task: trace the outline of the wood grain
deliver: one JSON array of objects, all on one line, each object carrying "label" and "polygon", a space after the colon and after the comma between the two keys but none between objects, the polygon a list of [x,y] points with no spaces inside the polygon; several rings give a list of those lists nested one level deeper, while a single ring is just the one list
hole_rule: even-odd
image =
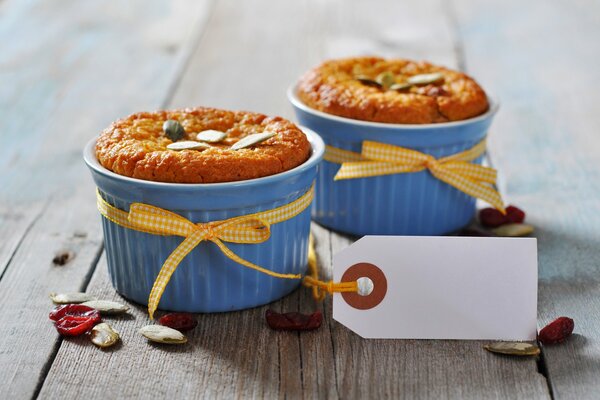
[{"label": "wood grain", "polygon": [[[166,397],[174,394],[184,398],[278,397],[305,398],[549,398],[546,381],[537,371],[535,361],[498,357],[485,352],[480,342],[363,340],[331,319],[331,299],[322,304],[325,317],[324,326],[313,333],[279,333],[269,330],[264,323],[264,307],[235,313],[198,315],[200,322],[186,346],[165,348],[148,344],[136,331],[147,322],[144,308],[133,308],[131,319],[114,321],[124,339],[121,347],[109,352],[99,351],[83,340],[63,341],[40,393],[40,397]],[[244,2],[225,0],[217,3],[198,48],[174,95],[171,106],[207,105],[291,116],[284,91],[303,71],[327,57],[361,54],[377,54],[423,58],[453,66],[458,64],[456,36],[440,1],[401,3],[389,1],[348,3],[339,1],[275,2],[263,0]],[[313,229],[320,261],[326,276],[330,275],[331,255],[353,240],[314,225]],[[316,307],[307,290],[300,290],[269,306],[279,311],[313,311]],[[88,290],[107,298],[117,298],[106,277],[105,266],[101,261]]]},{"label": "wood grain", "polygon": [[[545,365],[554,398],[595,398],[600,390],[600,322],[599,181],[596,164],[600,157],[598,94],[591,83],[598,81],[600,5],[586,0],[565,4],[534,1],[476,2],[472,0],[403,2],[300,1],[296,2],[219,0],[205,31],[209,3],[136,1],[118,5],[89,1],[0,1],[0,134],[5,142],[0,152],[0,398],[56,398],[200,397],[217,398],[246,397],[362,398],[377,397],[432,398],[549,398],[548,388],[534,361],[494,356],[481,350],[481,342],[363,340],[331,319],[331,300],[317,307],[303,289],[270,306],[280,311],[324,309],[324,326],[317,332],[284,334],[272,332],[263,325],[264,307],[242,312],[199,316],[201,323],[184,348],[149,345],[136,331],[147,322],[144,307],[133,307],[129,317],[108,319],[122,334],[124,343],[112,350],[99,351],[83,338],[60,341],[47,319],[49,290],[82,290],[94,271],[89,290],[101,297],[119,299],[109,283],[104,258],[93,271],[101,246],[100,226],[93,202],[93,187],[79,155],[84,143],[113,119],[137,110],[158,108],[167,98],[169,106],[209,105],[291,116],[284,90],[306,69],[327,57],[367,54],[419,58],[465,68],[503,101],[490,140],[509,200],[525,208],[538,231],[540,258],[539,326],[562,314],[576,318],[576,335],[563,345],[544,348]],[[320,263],[328,272],[332,254],[354,240],[314,225]],[[60,248],[74,251],[77,257],[64,267],[52,266],[51,259]],[[190,46],[202,34],[199,47]]]},{"label": "wood grain", "polygon": [[530,222],[537,227],[539,258],[539,327],[562,315],[571,316],[575,321],[575,336],[564,344],[543,347],[546,368],[554,397],[558,399],[595,399],[600,391],[600,263],[600,176],[597,171],[600,158],[600,117],[598,110],[600,94],[593,85],[600,80],[600,71],[597,66],[600,55],[597,39],[600,35],[600,4],[596,2],[550,3],[542,1],[517,2],[513,1],[480,3],[472,1],[457,1],[456,5],[458,26],[465,45],[466,63],[470,71],[500,98],[502,106],[493,127],[491,143],[497,165],[504,175],[508,199],[526,210]]},{"label": "wood grain", "polygon": [[196,54],[183,77],[171,104],[175,107],[184,107],[197,104],[234,109],[245,109],[292,118],[291,109],[286,98],[286,90],[308,69],[329,58],[362,55],[376,55],[426,59],[451,66],[457,65],[453,32],[447,17],[443,13],[442,1],[432,0],[413,2],[409,5],[389,0],[379,0],[375,2],[348,2],[343,0],[317,1],[277,2],[262,0],[241,2],[223,0],[218,3]]},{"label": "wood grain", "polygon": [[[0,128],[5,144],[0,149],[0,202],[3,211],[0,239],[4,243],[0,250],[0,271],[4,269],[0,287],[0,398],[30,398],[36,396],[61,341],[46,317],[52,306],[48,298],[49,291],[76,291],[85,289],[101,249],[101,231],[95,205],[93,184],[81,158],[82,146],[116,118],[141,109],[158,108],[172,82],[180,72],[186,44],[192,42],[193,24],[202,24],[208,3],[199,3],[192,8],[184,1],[135,2],[119,5],[88,1],[43,1],[2,3],[2,21],[0,32],[0,82]],[[64,266],[53,266],[52,257],[62,249],[74,250],[75,258]]]}]

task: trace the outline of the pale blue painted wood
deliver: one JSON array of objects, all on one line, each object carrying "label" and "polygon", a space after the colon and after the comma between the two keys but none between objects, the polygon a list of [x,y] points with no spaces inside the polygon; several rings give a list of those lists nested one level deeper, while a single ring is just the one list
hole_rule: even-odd
[{"label": "pale blue painted wood", "polygon": [[[94,186],[82,159],[82,145],[117,118],[139,110],[158,108],[179,74],[189,48],[195,41],[194,29],[201,29],[207,3],[179,1],[134,1],[121,3],[71,0],[49,0],[15,1],[7,0],[0,3],[0,186],[0,339],[0,399],[32,398],[36,396],[61,342],[47,318],[51,305],[47,294],[52,291],[78,291],[85,287],[102,246],[101,227],[94,200]],[[55,253],[64,247],[76,252],[74,260],[61,268],[51,264]]]},{"label": "pale blue painted wood", "polygon": [[575,320],[575,336],[562,345],[544,347],[544,355],[553,393],[556,398],[597,398],[600,391],[600,256],[600,92],[597,88],[600,77],[600,45],[600,5],[597,1],[551,2],[538,0],[525,2],[515,1],[490,2],[457,1],[459,27],[464,44],[468,71],[481,80],[485,87],[497,94],[502,105],[492,132],[490,143],[496,165],[504,174],[508,199],[527,210],[529,222],[536,226],[539,249],[539,327],[543,326],[556,317],[566,314]]},{"label": "pale blue painted wood", "polygon": [[[564,345],[544,349],[554,393],[558,398],[589,397],[598,391],[600,259],[598,229],[599,183],[596,162],[600,160],[599,119],[596,111],[600,96],[593,84],[598,81],[599,4],[587,1],[569,5],[543,2],[477,2],[473,0],[402,2],[246,2],[220,1],[170,105],[183,106],[199,104],[248,109],[291,116],[284,91],[301,72],[326,57],[371,53],[431,59],[451,66],[460,65],[463,52],[468,70],[504,103],[491,137],[496,162],[506,178],[508,198],[528,211],[540,238],[540,325],[561,313],[575,317],[578,336]],[[6,223],[0,218],[0,237],[28,235],[0,248],[0,261],[13,259],[0,284],[0,337],[10,341],[0,345],[0,366],[11,361],[10,368],[2,368],[0,394],[29,396],[36,391],[35,379],[52,353],[55,337],[45,320],[47,291],[80,287],[98,246],[100,225],[94,222],[92,187],[79,157],[82,144],[112,120],[133,111],[159,107],[187,55],[178,52],[191,39],[184,34],[186,26],[202,20],[185,2],[133,2],[116,6],[90,1],[3,1],[0,6],[0,120],[0,204],[19,208],[51,201],[57,208],[43,213],[39,222]],[[251,368],[238,368],[230,361],[245,362],[249,359],[226,350],[237,337],[216,329],[248,324],[258,332],[261,312],[256,310],[241,321],[235,314],[206,321],[202,345],[173,361],[172,353],[152,353],[161,363],[135,363],[138,381],[102,374],[95,377],[106,384],[92,390],[96,397],[106,395],[108,389],[139,395],[156,393],[162,383],[149,376],[178,377],[187,394],[234,394],[236,388],[255,396],[302,393],[309,397],[400,393],[433,397],[547,397],[544,379],[537,373],[534,360],[511,360],[479,352],[480,343],[364,342],[328,320],[324,331],[297,339],[260,336],[263,352],[270,348],[265,343],[279,342],[277,357],[255,359]],[[117,371],[131,371],[131,357],[148,350],[142,341],[107,356],[89,347],[79,358],[80,343],[64,342],[51,369],[52,379],[42,391],[46,397],[75,394],[99,365],[115,367]],[[47,263],[54,251],[73,240],[72,233],[82,227],[89,231],[77,262],[56,274]],[[326,265],[331,249],[348,244],[345,239],[321,230],[319,248]],[[41,324],[10,324],[24,308]],[[99,293],[114,293],[100,270],[93,287]],[[281,307],[307,307],[307,295],[286,298]],[[14,366],[16,353],[29,355]],[[459,26],[461,37],[454,37],[453,23]],[[15,331],[24,339],[13,341]],[[77,363],[89,366],[84,373]],[[329,372],[319,374],[321,365]]]},{"label": "pale blue painted wood", "polygon": [[[164,379],[178,383],[183,397],[233,397],[378,398],[548,398],[546,380],[537,373],[535,359],[519,360],[495,356],[482,350],[480,342],[364,341],[332,320],[328,301],[325,306],[325,327],[307,335],[279,335],[265,328],[262,309],[221,315],[200,315],[200,332],[191,333],[190,348],[168,352],[152,352],[141,338],[133,336],[122,350],[109,359],[86,349],[80,359],[87,360],[84,368],[72,364],[74,344],[66,343],[59,353],[43,389],[42,394],[81,394],[78,383],[85,384],[89,365],[104,365],[113,370],[133,370],[135,384],[129,375],[97,376],[101,384],[90,388],[90,397],[109,396],[124,387],[131,393],[164,393]],[[237,109],[246,109],[293,117],[284,92],[305,70],[328,57],[370,53],[431,59],[446,64],[456,64],[452,32],[441,1],[398,2],[394,1],[363,2],[329,1],[288,2],[223,0],[218,2],[197,50],[176,91],[172,105],[179,107],[198,104]],[[306,291],[299,291],[272,306],[279,311],[312,310],[316,307]],[[341,243],[338,236],[323,230],[315,230],[324,269],[330,268],[331,247],[337,252]],[[105,288],[110,284],[97,273],[93,287]],[[144,357],[151,357],[154,363],[144,363]],[[236,351],[240,343],[251,345]],[[72,383],[68,389],[61,388],[67,381]]]}]

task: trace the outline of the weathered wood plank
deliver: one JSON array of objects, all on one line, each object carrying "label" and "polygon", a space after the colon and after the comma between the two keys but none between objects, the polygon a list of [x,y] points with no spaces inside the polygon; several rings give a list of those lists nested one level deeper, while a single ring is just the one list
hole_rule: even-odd
[{"label": "weathered wood plank", "polygon": [[27,231],[32,227],[35,221],[40,215],[44,208],[44,202],[37,202],[32,204],[25,210],[19,207],[0,205],[0,280],[6,268],[15,253]]},{"label": "weathered wood plank", "polygon": [[[315,304],[309,299],[300,305],[299,299],[306,297],[307,291],[301,290],[271,305],[240,312],[198,315],[200,325],[188,335],[189,343],[181,347],[167,347],[150,344],[138,333],[138,329],[149,322],[145,307],[129,303],[132,307],[128,316],[104,318],[122,334],[122,344],[108,351],[102,351],[94,347],[87,338],[64,339],[40,393],[40,398],[53,398],[59,396],[70,398],[84,397],[88,398],[145,397],[153,396],[163,398],[172,394],[173,387],[177,386],[177,395],[183,398],[214,398],[253,397],[263,398],[286,397],[337,397],[330,327],[332,321],[328,317],[324,329],[303,334],[274,332],[267,327],[264,320],[264,313],[267,307],[282,311],[300,310],[306,312],[314,311]],[[86,291],[100,298],[127,303],[114,291],[109,281],[105,258],[103,255]],[[329,232],[315,225],[318,247],[326,252],[329,247]],[[331,302],[327,301],[326,308],[331,310]]]},{"label": "weathered wood plank", "polygon": [[[3,2],[0,29],[0,127],[5,145],[0,148],[1,181],[0,202],[8,212],[7,223],[0,224],[0,239],[8,238],[0,254],[5,269],[0,284],[0,398],[32,398],[39,389],[60,342],[57,334],[47,319],[51,304],[47,296],[50,291],[77,291],[85,288],[101,247],[101,232],[95,205],[93,184],[81,158],[83,145],[114,119],[137,110],[158,107],[170,85],[180,72],[178,64],[185,62],[186,44],[192,45],[193,26],[201,27],[208,4],[199,3],[191,7],[185,1],[130,2],[123,6],[90,1],[36,1],[26,2]],[[64,248],[75,251],[76,257],[64,267],[54,266],[51,261],[55,252]]]},{"label": "weathered wood plank", "polygon": [[[54,398],[60,395],[66,398],[167,398],[176,394],[181,398],[231,398],[239,396],[240,390],[249,397],[271,398],[277,395],[279,376],[278,371],[277,334],[266,328],[262,315],[264,311],[260,308],[242,312],[199,315],[199,326],[188,335],[189,342],[183,346],[161,346],[151,344],[137,332],[141,327],[149,323],[146,307],[133,305],[129,316],[105,319],[121,333],[122,344],[113,350],[103,351],[96,348],[85,338],[63,341],[61,347],[40,394],[40,398]],[[124,302],[110,285],[105,260],[103,256],[87,290],[101,298]]]},{"label": "weathered wood plank", "polygon": [[[326,317],[324,327],[316,332],[297,334],[271,332],[264,324],[264,307],[241,312],[200,316],[200,327],[192,333],[189,344],[177,350],[148,345],[135,331],[147,321],[142,308],[133,309],[134,321],[115,321],[125,338],[122,347],[108,354],[76,341],[63,341],[41,393],[42,397],[76,397],[85,394],[87,398],[123,396],[166,396],[170,385],[176,386],[180,397],[307,397],[355,398],[380,397],[549,398],[545,378],[537,372],[534,360],[515,360],[491,355],[482,350],[480,342],[438,341],[366,341],[331,320],[331,299],[322,306]],[[171,106],[207,105],[291,116],[284,91],[302,72],[324,58],[355,54],[377,54],[423,58],[453,66],[458,64],[453,33],[440,1],[401,3],[389,1],[359,3],[310,1],[285,3],[260,0],[250,2],[218,1],[199,47],[174,96]],[[330,274],[331,254],[349,244],[350,240],[314,225],[319,256],[326,275]],[[315,307],[307,290],[300,290],[269,307],[282,311],[312,311]],[[89,289],[109,298],[116,296],[105,275],[104,266],[100,264]],[[127,374],[96,374],[94,384],[86,379],[99,368],[109,371],[127,371]]]},{"label": "weathered wood plank", "polygon": [[590,1],[581,1],[568,3],[537,1],[522,2],[512,1],[479,3],[475,1],[462,0],[456,2],[458,24],[464,41],[467,66],[487,87],[499,96],[502,106],[494,124],[491,144],[497,165],[506,178],[509,200],[523,207],[537,230],[539,253],[539,327],[562,314],[574,318],[576,335],[565,344],[544,347],[546,367],[555,399],[597,398],[600,391],[600,320],[599,316],[600,304],[600,178],[598,174],[600,117],[598,113],[600,94],[593,85],[600,80],[600,71],[597,66],[600,56],[597,39],[600,35],[600,3]]},{"label": "weathered wood plank", "polygon": [[[248,109],[270,114],[293,117],[286,96],[286,90],[308,69],[328,58],[361,55],[399,56],[420,59],[426,59],[451,66],[457,66],[451,27],[442,12],[441,1],[431,0],[404,4],[387,0],[372,2],[353,2],[350,6],[347,1],[312,1],[284,3],[261,0],[240,3],[225,0],[219,2],[197,54],[193,59],[175,95],[171,105],[178,107],[201,104],[232,109]],[[235,19],[235,24],[227,22]],[[418,21],[428,21],[425,25]]]}]

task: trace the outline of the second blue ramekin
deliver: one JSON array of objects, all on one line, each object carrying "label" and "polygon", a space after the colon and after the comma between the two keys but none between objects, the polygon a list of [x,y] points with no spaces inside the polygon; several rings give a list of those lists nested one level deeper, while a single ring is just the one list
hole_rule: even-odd
[{"label": "second blue ramekin", "polygon": [[[179,214],[193,222],[204,222],[221,220],[271,209],[290,203],[306,193],[314,182],[324,150],[323,140],[311,130],[304,129],[312,148],[312,154],[306,162],[291,170],[275,175],[245,181],[209,184],[175,184],[140,180],[118,175],[100,165],[95,155],[95,139],[89,142],[84,151],[84,157],[102,197],[112,205],[126,211],[133,202],[147,203]],[[282,297],[297,287],[300,281],[272,277],[240,265],[225,256],[213,242],[202,242],[184,258],[172,276],[160,301],[159,309],[175,311],[200,312],[219,312],[243,309],[269,303]],[[120,294],[138,303],[147,304],[150,291],[162,265],[169,255],[182,241],[183,237],[154,235],[128,229],[102,218],[109,273],[113,285]],[[235,253],[242,258],[265,268],[281,273],[302,274],[306,271],[308,241],[310,230],[310,206],[298,215],[288,220],[271,225],[271,236],[266,242],[258,244],[224,243]]]},{"label": "second blue ramekin", "polygon": [[[354,179],[334,181],[334,176],[340,168],[339,164],[324,161],[318,173],[313,219],[323,225],[333,229],[357,235],[440,235],[460,229],[471,221],[475,212],[475,199],[434,177],[427,171]],[[463,121],[418,125],[377,123],[350,119],[329,114],[310,108],[298,98],[295,86],[288,89],[288,97],[301,124],[317,132],[329,146],[360,153],[363,141],[367,140],[390,144],[416,150],[439,158],[467,150],[485,138],[489,127],[498,108],[498,104],[492,101],[490,109],[485,114]],[[474,163],[481,164],[482,156]]]}]

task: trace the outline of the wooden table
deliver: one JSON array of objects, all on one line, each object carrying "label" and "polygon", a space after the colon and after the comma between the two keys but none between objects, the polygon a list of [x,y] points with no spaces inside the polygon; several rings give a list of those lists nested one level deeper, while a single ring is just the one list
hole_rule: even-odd
[{"label": "wooden table", "polygon": [[[227,398],[236,397],[345,398],[599,398],[600,392],[600,179],[597,163],[600,159],[600,92],[596,86],[600,79],[600,2],[580,2],[440,0],[414,1],[270,0],[168,1],[0,0],[0,235],[0,398]],[[83,338],[62,340],[48,321],[50,291],[86,291],[102,298],[121,300],[109,283],[92,180],[82,161],[82,146],[116,118],[141,110],[198,105],[251,110],[293,117],[284,91],[304,71],[327,57],[370,54],[424,59],[469,71],[503,103],[492,129],[490,143],[495,163],[503,174],[506,199],[526,209],[539,241],[539,326],[562,314],[576,320],[576,334],[563,345],[545,347],[539,360],[496,356],[484,351],[479,341],[364,340],[331,319],[331,299],[324,302],[325,325],[316,332],[283,334],[266,329],[263,318],[265,307],[240,312],[199,316],[200,324],[185,347],[150,346],[136,331],[148,321],[144,308],[134,305],[130,316],[110,319],[123,336],[122,346],[102,352]],[[332,254],[348,245],[352,240],[313,225],[320,263],[328,271]],[[300,290],[271,306],[277,310],[310,311],[314,306],[307,290]],[[76,256],[64,266],[52,265],[54,255],[65,248]]]}]

